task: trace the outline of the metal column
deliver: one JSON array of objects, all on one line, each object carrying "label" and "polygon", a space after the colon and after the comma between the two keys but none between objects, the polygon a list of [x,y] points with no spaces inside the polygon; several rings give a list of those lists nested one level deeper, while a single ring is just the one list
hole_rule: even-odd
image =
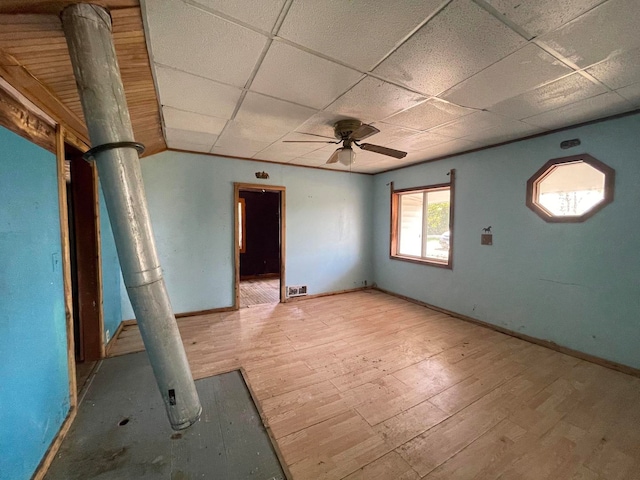
[{"label": "metal column", "polygon": [[125,144],[135,141],[111,33],[111,18],[107,10],[99,6],[90,4],[75,4],[64,9],[61,17],[91,142],[95,151],[94,155],[113,231],[124,280],[159,389],[164,401],[172,428],[177,430],[186,428],[198,420],[202,410],[166,289],[155,245],[141,174],[139,158],[135,149]]}]

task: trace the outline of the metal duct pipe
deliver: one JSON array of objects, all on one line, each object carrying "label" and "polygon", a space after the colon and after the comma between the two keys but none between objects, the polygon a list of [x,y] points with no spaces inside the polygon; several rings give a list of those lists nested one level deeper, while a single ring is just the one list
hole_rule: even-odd
[{"label": "metal duct pipe", "polygon": [[64,8],[61,17],[68,46],[98,171],[113,231],[124,280],[161,395],[164,401],[172,428],[177,430],[186,428],[198,420],[202,410],[195,386],[162,275],[147,207],[138,154],[132,146],[134,137],[111,33],[111,19],[108,11],[98,5],[76,4]]}]

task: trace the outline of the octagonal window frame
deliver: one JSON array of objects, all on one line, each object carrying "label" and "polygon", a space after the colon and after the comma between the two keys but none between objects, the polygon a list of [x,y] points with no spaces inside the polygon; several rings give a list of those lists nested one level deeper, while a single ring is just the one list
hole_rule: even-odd
[{"label": "octagonal window frame", "polygon": [[[576,223],[583,222],[590,218],[604,208],[614,200],[615,170],[592,156],[588,154],[577,155],[552,159],[547,162],[532,176],[528,179],[527,184],[526,205],[534,212],[545,221],[551,223]],[[557,216],[552,213],[539,204],[537,200],[539,195],[539,184],[553,172],[555,167],[579,162],[585,163],[593,168],[601,172],[604,176],[604,196],[602,200],[587,211],[580,215],[569,215]]]}]

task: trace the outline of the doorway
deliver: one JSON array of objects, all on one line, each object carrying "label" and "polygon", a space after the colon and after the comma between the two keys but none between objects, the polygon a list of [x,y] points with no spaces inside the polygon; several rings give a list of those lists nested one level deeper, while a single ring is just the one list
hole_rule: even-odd
[{"label": "doorway", "polygon": [[100,250],[99,205],[97,173],[94,164],[83,160],[81,152],[69,144],[65,144],[65,154],[67,202],[73,311],[73,322],[76,370],[76,381],[79,392],[83,387],[97,361],[104,357]]},{"label": "doorway", "polygon": [[285,187],[245,184],[235,184],[234,204],[236,265],[235,270],[235,308],[277,303],[284,301],[284,257],[285,221],[284,217],[285,207]]}]

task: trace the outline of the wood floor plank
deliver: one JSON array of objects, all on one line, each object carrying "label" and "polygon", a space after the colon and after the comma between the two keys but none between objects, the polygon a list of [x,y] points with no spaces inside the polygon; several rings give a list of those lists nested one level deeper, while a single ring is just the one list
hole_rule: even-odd
[{"label": "wood floor plank", "polygon": [[[262,415],[294,479],[477,479],[526,479],[581,480],[640,479],[640,379],[481,327],[373,290],[368,290],[283,304],[267,305],[180,319],[178,324],[195,379],[243,368]],[[124,326],[111,351],[114,356],[144,349],[136,325]]]}]

